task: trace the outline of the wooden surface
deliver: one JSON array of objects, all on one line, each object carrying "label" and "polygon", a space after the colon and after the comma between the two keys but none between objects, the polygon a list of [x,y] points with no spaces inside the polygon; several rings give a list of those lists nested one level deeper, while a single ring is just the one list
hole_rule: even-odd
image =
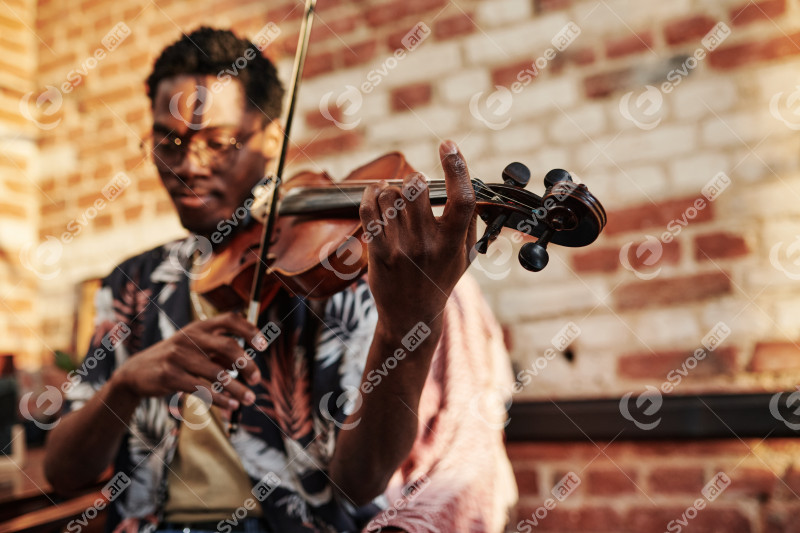
[{"label": "wooden surface", "polygon": [[[94,511],[87,512],[100,499],[99,485],[81,495],[68,499],[58,496],[46,479],[44,473],[45,448],[29,450],[22,461],[18,462],[5,457],[0,457],[0,533],[45,533],[58,532],[72,520],[83,520],[79,524],[82,533],[103,532],[106,512],[104,509],[95,515]],[[110,468],[103,477],[103,483],[109,478]]]}]

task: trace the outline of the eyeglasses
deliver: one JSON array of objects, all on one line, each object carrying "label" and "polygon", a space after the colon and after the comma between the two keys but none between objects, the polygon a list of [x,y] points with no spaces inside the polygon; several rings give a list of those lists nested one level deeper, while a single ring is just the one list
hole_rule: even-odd
[{"label": "eyeglasses", "polygon": [[201,130],[182,137],[176,135],[158,131],[154,132],[142,143],[142,147],[148,150],[156,166],[160,168],[180,166],[185,158],[188,151],[192,152],[202,166],[215,170],[224,170],[234,163],[239,152],[253,135],[260,130],[256,129],[238,138],[220,130],[205,131]]}]

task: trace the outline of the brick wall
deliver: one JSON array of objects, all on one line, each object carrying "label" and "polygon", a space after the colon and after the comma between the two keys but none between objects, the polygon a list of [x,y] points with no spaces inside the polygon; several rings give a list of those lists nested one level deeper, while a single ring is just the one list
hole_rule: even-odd
[{"label": "brick wall", "polygon": [[[25,267],[35,255],[41,203],[40,194],[35,179],[38,129],[26,116],[27,109],[20,104],[27,92],[34,90],[35,83],[37,48],[35,35],[29,30],[35,26],[35,2],[28,0],[5,2],[0,8],[0,231],[0,353],[38,354],[43,350],[45,341],[41,336],[39,328],[38,280],[32,272]],[[47,259],[45,247],[42,258]]]},{"label": "brick wall", "polygon": [[[541,179],[550,168],[566,167],[603,202],[610,218],[605,232],[592,247],[574,250],[551,248],[550,266],[540,274],[526,273],[515,260],[520,244],[512,232],[502,234],[487,257],[479,257],[473,269],[503,326],[522,387],[513,400],[619,396],[654,386],[665,394],[791,390],[800,378],[800,313],[796,237],[800,235],[797,92],[800,62],[800,1],[684,0],[669,2],[546,0],[401,0],[352,2],[321,0],[299,102],[290,170],[327,169],[336,177],[388,150],[400,150],[421,172],[440,178],[435,148],[442,137],[458,141],[476,177],[497,182],[504,165],[517,159],[532,168],[532,191],[541,192]],[[77,282],[105,274],[121,259],[183,233],[152,167],[138,149],[150,120],[142,83],[158,50],[201,23],[231,27],[250,37],[272,20],[283,33],[266,51],[288,78],[302,8],[298,2],[85,0],[71,4],[42,0],[6,2],[1,12],[0,123],[4,133],[0,155],[2,239],[0,350],[17,352],[22,368],[49,362],[52,349],[71,349]],[[583,485],[540,526],[562,530],[657,531],[687,508],[714,473],[724,469],[733,481],[731,491],[697,518],[692,530],[714,531],[717,520],[738,524],[725,531],[790,531],[794,497],[793,444],[776,440],[740,449],[734,442],[653,446],[614,443],[607,459],[598,447],[533,445],[513,451],[522,492],[521,517],[532,514],[563,471],[582,472]],[[132,183],[109,199],[106,186],[122,172]],[[423,40],[417,44],[406,39],[410,31]],[[554,518],[569,508],[569,518]]]}]

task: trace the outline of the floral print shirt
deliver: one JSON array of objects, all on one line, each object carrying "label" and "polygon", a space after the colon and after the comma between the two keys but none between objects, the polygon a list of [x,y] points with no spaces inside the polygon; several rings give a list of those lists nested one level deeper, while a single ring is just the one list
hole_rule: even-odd
[{"label": "floral print shirt", "polygon": [[[230,440],[254,486],[264,489],[265,480],[271,480],[267,496],[261,501],[263,529],[272,532],[373,532],[389,525],[410,532],[437,532],[502,531],[517,493],[501,436],[506,414],[501,404],[511,395],[511,373],[499,329],[474,282],[465,276],[452,295],[444,313],[444,328],[420,402],[418,434],[409,457],[394,475],[385,493],[366,506],[357,507],[334,491],[326,471],[335,447],[337,433],[355,404],[378,315],[366,281],[360,280],[315,308],[312,302],[281,292],[262,316],[259,324],[275,323],[281,332],[256,358],[263,380],[254,387],[256,404],[242,407],[241,424]],[[79,409],[127,358],[172,335],[191,321],[190,276],[191,237],[155,248],[121,263],[104,281],[96,299],[96,330],[87,356],[67,397],[68,409]],[[129,476],[131,483],[110,506],[107,530],[128,533],[151,530],[163,519],[163,508],[168,492],[166,471],[175,454],[182,421],[174,408],[182,395],[143,399],[128,424],[129,430],[118,451],[114,469]],[[372,376],[371,381],[391,379],[391,369],[383,376]]]}]

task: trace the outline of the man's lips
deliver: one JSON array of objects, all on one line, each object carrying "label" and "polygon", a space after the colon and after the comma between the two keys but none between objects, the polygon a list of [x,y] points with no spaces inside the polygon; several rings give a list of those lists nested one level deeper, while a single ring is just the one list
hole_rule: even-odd
[{"label": "man's lips", "polygon": [[207,206],[208,204],[216,199],[217,195],[209,191],[181,191],[172,194],[174,201],[181,206],[191,208],[201,208]]}]

